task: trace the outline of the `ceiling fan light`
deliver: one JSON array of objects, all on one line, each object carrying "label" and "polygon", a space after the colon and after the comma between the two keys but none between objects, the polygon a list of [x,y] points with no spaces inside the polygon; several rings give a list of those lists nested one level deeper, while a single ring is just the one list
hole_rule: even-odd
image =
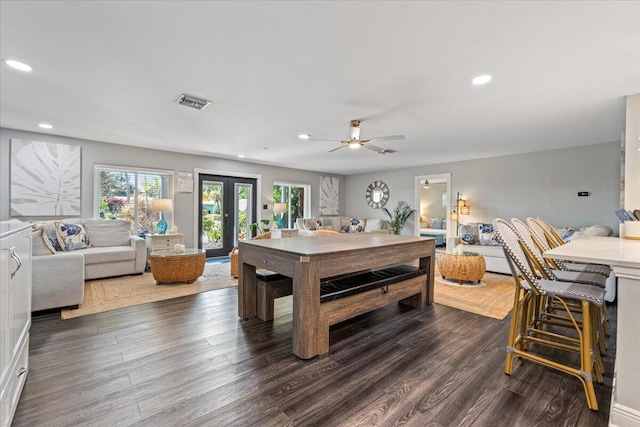
[{"label": "ceiling fan light", "polygon": [[351,149],[357,149],[361,147],[361,143],[357,141],[353,141],[348,144],[348,147]]}]

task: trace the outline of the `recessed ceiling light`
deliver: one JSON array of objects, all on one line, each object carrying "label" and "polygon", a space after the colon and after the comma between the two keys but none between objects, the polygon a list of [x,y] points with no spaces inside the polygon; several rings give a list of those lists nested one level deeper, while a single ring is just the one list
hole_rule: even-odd
[{"label": "recessed ceiling light", "polygon": [[245,155],[244,154],[240,154],[236,157],[241,158],[245,158]]},{"label": "recessed ceiling light", "polygon": [[33,69],[31,66],[25,63],[15,60],[9,59],[5,59],[4,62],[9,66],[13,68],[21,71],[28,72],[32,71]]},{"label": "recessed ceiling light", "polygon": [[310,136],[309,134],[299,134],[298,136],[300,139],[307,140],[311,137]]},{"label": "recessed ceiling light", "polygon": [[488,75],[480,75],[482,76],[478,76],[473,79],[472,82],[475,85],[480,85],[488,83],[492,80],[492,76]]},{"label": "recessed ceiling light", "polygon": [[45,129],[53,129],[53,126],[51,124],[45,123],[40,123],[39,122],[38,127]]}]

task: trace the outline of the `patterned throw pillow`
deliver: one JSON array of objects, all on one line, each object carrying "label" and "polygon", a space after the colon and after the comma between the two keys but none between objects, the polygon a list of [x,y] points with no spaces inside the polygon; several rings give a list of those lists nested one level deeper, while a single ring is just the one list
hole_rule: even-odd
[{"label": "patterned throw pillow", "polygon": [[33,229],[32,234],[32,255],[36,256],[43,255],[52,255],[56,251],[49,246],[45,244],[45,240],[42,233],[42,228],[36,228],[38,229]]},{"label": "patterned throw pillow", "polygon": [[305,219],[303,220],[303,224],[306,230],[314,231],[315,230],[322,229],[320,222],[317,218],[308,218],[310,219]]},{"label": "patterned throw pillow", "polygon": [[63,250],[59,243],[55,226],[53,223],[32,223],[32,231],[41,230],[43,242],[52,253],[54,253],[57,251],[63,251]]},{"label": "patterned throw pillow", "polygon": [[468,244],[472,244],[476,245],[479,244],[479,239],[478,228],[476,224],[460,224],[460,239]]},{"label": "patterned throw pillow", "polygon": [[58,236],[58,240],[64,251],[71,251],[86,248],[90,246],[90,243],[85,230],[81,224],[72,224],[59,222],[55,222],[55,226]]},{"label": "patterned throw pillow", "polygon": [[350,218],[344,218],[342,221],[341,232],[349,233],[353,233],[364,232],[366,224],[366,219]]},{"label": "patterned throw pillow", "polygon": [[479,244],[487,246],[498,246],[500,245],[497,239],[497,237],[492,225],[493,224],[479,223],[478,226]]}]

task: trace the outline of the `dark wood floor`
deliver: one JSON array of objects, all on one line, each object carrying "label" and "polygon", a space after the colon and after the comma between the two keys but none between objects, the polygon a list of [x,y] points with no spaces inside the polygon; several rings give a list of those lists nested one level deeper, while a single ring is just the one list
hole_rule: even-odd
[{"label": "dark wood floor", "polygon": [[[517,361],[513,377],[505,376],[503,369],[509,318],[499,321],[435,304],[422,311],[392,305],[332,328],[330,355],[303,362],[291,354],[291,297],[278,299],[275,322],[240,321],[236,314],[236,289],[231,288],[64,321],[56,314],[34,317],[31,333],[30,371],[13,426],[180,426],[191,425],[218,426],[247,425],[276,426],[297,425],[358,426],[407,424],[417,426],[606,426],[609,415],[614,338],[609,338],[610,349],[605,361],[607,374],[604,385],[596,385],[600,412],[587,410],[583,389],[576,378],[527,362]],[[614,334],[616,306],[610,308]]]}]

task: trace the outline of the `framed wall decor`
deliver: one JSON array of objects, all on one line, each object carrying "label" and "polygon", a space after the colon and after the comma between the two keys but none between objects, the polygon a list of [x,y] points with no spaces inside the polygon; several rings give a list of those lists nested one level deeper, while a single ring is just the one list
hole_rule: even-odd
[{"label": "framed wall decor", "polygon": [[365,198],[370,207],[375,209],[379,209],[386,205],[389,198],[389,188],[384,182],[380,181],[373,181],[368,187],[365,193]]},{"label": "framed wall decor", "polygon": [[320,176],[320,215],[338,215],[339,211],[339,178],[335,177],[324,177]]},{"label": "framed wall decor", "polygon": [[79,216],[81,212],[81,147],[63,144],[11,139],[10,188],[11,216]]}]

